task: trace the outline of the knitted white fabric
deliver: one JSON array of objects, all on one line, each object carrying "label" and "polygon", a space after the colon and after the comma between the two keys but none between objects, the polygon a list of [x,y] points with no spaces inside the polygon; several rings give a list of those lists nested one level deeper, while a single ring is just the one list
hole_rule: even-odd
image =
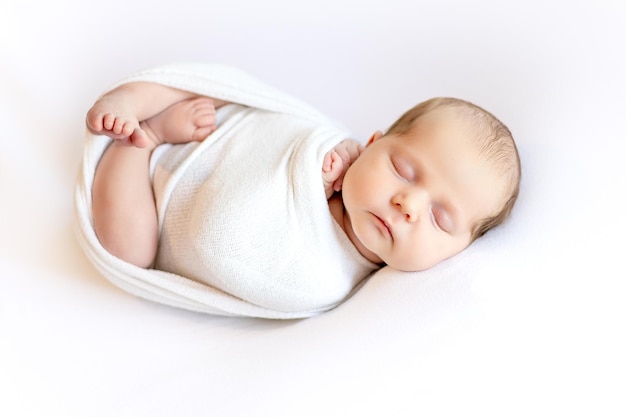
[{"label": "knitted white fabric", "polygon": [[219,110],[223,119],[218,128],[204,142],[166,147],[153,155],[153,182],[160,223],[160,244],[154,269],[138,268],[111,255],[101,246],[93,230],[91,210],[91,189],[96,166],[110,140],[106,137],[87,134],[84,158],[77,186],[75,202],[80,242],[88,256],[104,276],[121,287],[139,296],[178,307],[214,314],[288,319],[311,316],[333,308],[350,297],[376,267],[360,255],[330,214],[321,178],[321,162],[326,152],[349,135],[312,108],[232,68],[215,65],[179,64],[156,68],[131,75],[113,86],[133,81],[151,81],[235,103]]}]

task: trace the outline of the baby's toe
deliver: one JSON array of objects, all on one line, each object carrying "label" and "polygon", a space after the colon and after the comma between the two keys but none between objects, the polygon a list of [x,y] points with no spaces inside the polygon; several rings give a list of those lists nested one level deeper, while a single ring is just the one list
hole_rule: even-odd
[{"label": "baby's toe", "polygon": [[153,144],[152,142],[146,134],[144,130],[140,129],[133,129],[130,136],[130,140],[134,146],[140,148],[144,148],[149,146]]},{"label": "baby's toe", "polygon": [[191,102],[192,106],[195,111],[211,111],[215,112],[215,106],[213,101],[211,98],[203,97],[199,97],[191,100],[193,101]]},{"label": "baby's toe", "polygon": [[106,114],[103,118],[103,120],[102,124],[105,130],[109,130],[109,131],[113,129],[116,119],[115,115],[111,114]]},{"label": "baby's toe", "polygon": [[207,127],[215,124],[215,116],[211,114],[207,114],[197,117],[194,121],[194,125],[197,127]]},{"label": "baby's toe", "polygon": [[135,129],[134,123],[128,122],[124,123],[124,124],[120,133],[124,136],[131,136],[133,133]]},{"label": "baby's toe", "polygon": [[192,141],[202,141],[207,138],[208,135],[212,133],[215,129],[215,125],[211,124],[206,126],[199,127],[193,132],[192,137]]},{"label": "baby's toe", "polygon": [[119,118],[116,118],[114,125],[112,129],[115,134],[122,134],[123,131],[126,123],[125,121]]},{"label": "baby's toe", "polygon": [[93,132],[100,132],[103,128],[103,123],[101,115],[97,115],[89,113],[87,116],[87,125],[89,129]]}]

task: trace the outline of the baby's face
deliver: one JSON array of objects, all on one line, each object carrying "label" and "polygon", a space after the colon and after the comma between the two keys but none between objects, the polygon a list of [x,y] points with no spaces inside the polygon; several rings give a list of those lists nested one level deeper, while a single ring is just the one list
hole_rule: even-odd
[{"label": "baby's face", "polygon": [[473,227],[482,219],[497,213],[503,203],[505,184],[477,152],[465,122],[448,109],[436,109],[421,117],[409,133],[399,136],[374,136],[363,153],[346,172],[342,190],[343,201],[349,220],[346,225],[346,232],[361,253],[373,262],[384,263],[399,270],[412,271],[424,270],[460,252],[470,244]]}]

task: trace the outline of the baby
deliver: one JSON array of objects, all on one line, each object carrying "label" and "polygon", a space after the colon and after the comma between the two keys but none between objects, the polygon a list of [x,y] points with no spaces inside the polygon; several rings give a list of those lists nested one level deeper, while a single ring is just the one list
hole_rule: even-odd
[{"label": "baby", "polygon": [[[385,134],[377,130],[363,147],[357,140],[345,139],[325,155],[320,172],[332,216],[361,255],[376,265],[386,265],[402,271],[425,270],[465,249],[476,239],[507,218],[518,196],[520,177],[520,162],[514,141],[507,127],[487,111],[466,101],[449,98],[435,98],[422,103],[409,110],[393,124]],[[216,129],[216,110],[229,103],[154,83],[136,82],[123,85],[102,96],[88,112],[86,123],[91,133],[108,136],[115,140],[103,156],[96,171],[93,187],[93,214],[95,231],[102,245],[112,254],[141,268],[153,265],[159,244],[158,220],[149,171],[150,157],[153,150],[162,143],[179,144],[203,140]]]},{"label": "baby", "polygon": [[[476,239],[507,218],[519,193],[520,160],[510,131],[490,113],[464,100],[437,97],[413,107],[395,122],[385,134],[377,130],[365,144],[345,137],[345,131],[305,117],[249,107],[146,81],[131,81],[104,94],[89,110],[86,121],[89,132],[114,139],[98,160],[91,189],[92,227],[102,247],[117,258],[141,268],[154,268],[211,287],[221,294],[275,312],[305,316],[329,309],[346,299],[371,272],[385,265],[403,271],[422,271],[462,251]],[[175,184],[172,191],[162,191],[165,184]]]}]

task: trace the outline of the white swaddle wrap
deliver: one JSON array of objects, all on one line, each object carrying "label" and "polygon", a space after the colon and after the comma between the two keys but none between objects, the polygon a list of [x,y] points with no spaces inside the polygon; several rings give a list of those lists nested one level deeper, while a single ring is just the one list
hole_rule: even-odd
[{"label": "white swaddle wrap", "polygon": [[87,135],[84,158],[75,198],[80,242],[91,260],[103,275],[119,286],[139,296],[178,307],[215,314],[289,319],[314,315],[333,308],[348,298],[376,267],[358,253],[329,211],[321,176],[322,159],[326,152],[349,135],[312,108],[232,68],[214,65],[178,64],[151,69],[132,75],[113,86],[133,81],[149,81],[236,103],[219,109],[220,122],[217,130],[201,143],[160,147],[152,157],[153,183],[160,225],[160,242],[154,269],[138,268],[110,255],[100,244],[93,229],[91,210],[91,189],[96,165],[111,140],[102,136]]}]

